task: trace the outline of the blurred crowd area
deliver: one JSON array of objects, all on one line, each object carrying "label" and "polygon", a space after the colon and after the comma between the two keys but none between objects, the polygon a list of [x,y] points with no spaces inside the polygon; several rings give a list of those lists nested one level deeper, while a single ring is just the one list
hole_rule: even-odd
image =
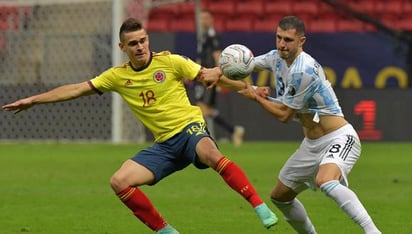
[{"label": "blurred crowd area", "polygon": [[[286,15],[297,15],[305,20],[308,32],[325,32],[370,31],[377,30],[373,25],[360,21],[343,9],[347,6],[357,12],[371,17],[384,24],[397,30],[412,31],[412,0],[355,0],[335,1],[311,0],[200,0],[201,8],[210,10],[215,16],[215,22],[217,30],[222,31],[273,31],[273,24]],[[181,1],[184,3],[156,5],[145,13],[145,7],[150,9],[150,3],[157,1],[134,0],[127,3],[127,13],[131,15],[144,14],[147,19],[148,29],[152,31],[195,31],[196,24],[194,19],[195,9],[194,1]],[[0,31],[15,30],[27,27],[27,23],[35,12],[37,6],[14,6],[9,4],[5,6],[0,6]],[[327,2],[343,3],[339,7]],[[86,5],[88,1],[84,1]]]},{"label": "blurred crowd area", "polygon": [[[373,25],[360,21],[350,14],[346,8],[353,9],[357,13],[362,14],[380,22],[397,30],[412,31],[412,1],[408,0],[362,0],[328,1],[333,2],[342,3],[334,6],[327,1],[319,0],[226,0],[222,1],[216,0],[201,0],[201,8],[208,9],[215,15],[215,24],[218,31],[274,31],[274,25],[282,17],[286,15],[296,15],[305,20],[308,32],[346,32],[375,31],[376,29]],[[153,9],[149,12],[148,28],[153,31],[195,31],[194,12],[194,4],[189,2],[184,4],[164,6]],[[139,4],[135,2],[130,5]]]}]

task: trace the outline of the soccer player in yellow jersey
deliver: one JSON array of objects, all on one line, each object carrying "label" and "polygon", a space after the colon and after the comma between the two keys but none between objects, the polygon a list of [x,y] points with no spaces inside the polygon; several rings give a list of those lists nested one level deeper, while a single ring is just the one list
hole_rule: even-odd
[{"label": "soccer player in yellow jersey", "polygon": [[36,104],[41,104],[66,101],[82,96],[113,91],[119,93],[130,108],[137,119],[143,123],[154,135],[155,142],[152,146],[137,153],[133,158],[126,160],[111,178],[111,187],[119,198],[133,213],[140,220],[151,229],[159,233],[179,233],[160,214],[148,198],[138,187],[144,185],[154,185],[165,177],[192,164],[201,169],[212,167],[230,187],[246,199],[253,208],[265,227],[269,228],[277,223],[278,219],[262,200],[242,170],[233,162],[224,156],[218,149],[214,141],[209,135],[199,107],[190,104],[183,82],[183,78],[196,79],[203,68],[198,64],[187,58],[167,52],[159,53],[152,53],[149,48],[149,37],[139,21],[130,17],[122,25],[119,33],[120,39],[119,48],[128,55],[129,61],[121,66],[113,67],[91,80],[76,84],[64,85],[47,92],[25,98],[3,106],[3,110],[19,112],[29,108]]}]

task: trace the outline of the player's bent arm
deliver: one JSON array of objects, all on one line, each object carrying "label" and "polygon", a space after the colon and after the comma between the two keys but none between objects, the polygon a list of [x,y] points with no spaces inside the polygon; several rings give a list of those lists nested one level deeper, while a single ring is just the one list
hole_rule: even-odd
[{"label": "player's bent arm", "polygon": [[264,109],[274,116],[281,122],[286,123],[290,120],[292,119],[295,114],[295,111],[291,108],[279,102],[274,102],[267,99],[261,96],[257,95],[256,94],[256,99],[255,97],[256,102],[260,103]]},{"label": "player's bent arm", "polygon": [[241,80],[237,81],[236,80],[232,80],[226,77],[222,74],[219,79],[217,83],[218,86],[222,87],[227,88],[238,91],[243,89],[247,88],[247,86],[246,82]]},{"label": "player's bent arm", "polygon": [[244,81],[239,81],[231,80],[224,76],[221,71],[219,67],[216,67],[212,68],[202,68],[201,73],[199,77],[199,81],[203,82],[209,89],[215,85],[218,85],[222,87],[231,89],[236,90],[246,89],[246,85]]},{"label": "player's bent arm", "polygon": [[77,98],[77,97],[89,95],[96,93],[93,88],[89,86],[88,82],[83,82],[81,83],[64,85],[43,93],[22,99],[6,105],[2,107],[4,110],[11,111],[16,111],[15,114],[21,111],[29,108],[36,104],[44,104],[48,103],[61,102]]}]

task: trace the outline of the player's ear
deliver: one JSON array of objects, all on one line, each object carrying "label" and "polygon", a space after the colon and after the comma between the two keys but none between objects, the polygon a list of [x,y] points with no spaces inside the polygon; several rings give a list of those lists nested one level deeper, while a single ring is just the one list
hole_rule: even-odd
[{"label": "player's ear", "polygon": [[302,47],[303,45],[306,41],[306,36],[301,36],[299,39],[299,47]]},{"label": "player's ear", "polygon": [[123,51],[124,53],[124,43],[120,42],[119,41],[118,45],[122,52]]}]

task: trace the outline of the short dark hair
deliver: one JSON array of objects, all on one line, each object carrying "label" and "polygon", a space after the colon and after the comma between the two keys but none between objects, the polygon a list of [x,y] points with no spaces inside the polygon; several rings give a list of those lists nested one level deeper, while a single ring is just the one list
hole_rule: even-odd
[{"label": "short dark hair", "polygon": [[123,38],[122,39],[123,34],[129,32],[142,30],[143,28],[143,27],[142,23],[138,20],[134,18],[127,18],[122,24],[119,31],[119,37],[121,42]]},{"label": "short dark hair", "polygon": [[296,16],[287,16],[283,18],[280,21],[278,26],[283,30],[296,29],[296,33],[300,35],[305,35],[305,27],[304,23],[301,19]]}]

